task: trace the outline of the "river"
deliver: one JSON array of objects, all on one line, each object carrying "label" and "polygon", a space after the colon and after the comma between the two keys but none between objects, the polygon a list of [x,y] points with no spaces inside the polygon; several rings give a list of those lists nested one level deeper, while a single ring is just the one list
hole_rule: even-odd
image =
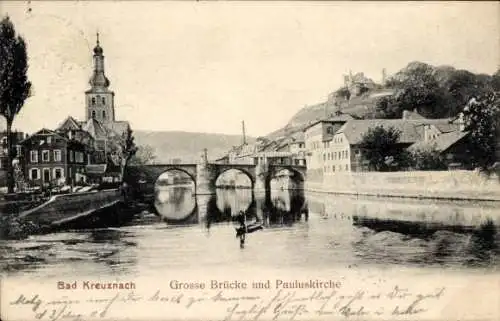
[{"label": "river", "polygon": [[[24,240],[0,240],[0,267],[2,274],[14,278],[19,275],[36,278],[87,275],[111,276],[120,275],[149,275],[175,268],[181,269],[199,265],[213,270],[221,266],[238,268],[243,267],[278,269],[282,267],[293,267],[313,270],[319,266],[350,268],[378,267],[385,268],[414,267],[424,269],[479,269],[496,270],[500,265],[499,239],[500,209],[497,203],[453,202],[422,200],[367,198],[304,193],[297,191],[274,191],[268,196],[253,193],[248,189],[226,190],[218,188],[216,196],[194,196],[190,187],[168,187],[158,191],[156,205],[158,216],[151,213],[139,213],[135,219],[123,227],[70,231],[32,236]],[[263,229],[247,235],[243,248],[235,235],[234,215],[241,211],[246,212],[247,222],[263,224]]]}]

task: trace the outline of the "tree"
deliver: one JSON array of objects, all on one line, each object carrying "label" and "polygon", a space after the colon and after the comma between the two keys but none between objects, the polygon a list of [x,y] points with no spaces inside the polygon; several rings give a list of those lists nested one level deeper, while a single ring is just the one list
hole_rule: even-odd
[{"label": "tree", "polygon": [[433,67],[429,65],[420,63],[416,63],[411,65],[399,73],[393,78],[389,82],[396,90],[395,100],[397,101],[397,107],[400,111],[417,109],[431,118],[439,117],[443,116],[446,112],[442,107],[442,98],[444,93],[435,75]]},{"label": "tree", "polygon": [[151,164],[156,158],[155,152],[154,148],[149,145],[144,145],[142,146],[138,146],[136,154],[132,156],[130,160],[130,164],[135,165],[142,165]]},{"label": "tree", "polygon": [[443,170],[448,169],[442,157],[440,152],[433,146],[429,146],[428,148],[424,148],[413,150],[410,154],[411,158],[411,164],[414,169],[419,170]]},{"label": "tree", "polygon": [[394,97],[390,96],[385,96],[375,101],[375,118],[388,119],[400,119],[402,116],[403,110],[398,102]]},{"label": "tree", "polygon": [[500,91],[500,69],[499,69],[492,75],[491,82],[492,89],[496,91]]},{"label": "tree", "polygon": [[0,23],[0,114],[6,119],[8,157],[7,172],[7,181],[8,193],[14,193],[14,173],[12,163],[13,158],[12,129],[12,125],[15,117],[19,112],[23,106],[26,99],[30,96],[31,88],[31,84],[27,79],[28,61],[25,40],[20,36],[16,35],[14,26],[8,17],[4,17]]},{"label": "tree", "polygon": [[136,154],[137,150],[137,146],[135,145],[133,133],[131,128],[127,126],[127,131],[122,135],[121,144],[122,157],[121,158],[121,176],[119,176],[123,179],[126,168],[131,158]]},{"label": "tree", "polygon": [[134,139],[133,132],[131,128],[127,126],[127,130],[120,136],[116,136],[111,140],[110,145],[110,156],[114,164],[119,164],[120,168],[120,176],[123,181],[125,172],[130,160],[136,153],[138,148],[135,144]]},{"label": "tree", "polygon": [[480,97],[471,99],[466,106],[463,111],[465,130],[470,131],[469,140],[469,146],[474,165],[482,170],[488,170],[490,166],[494,164],[497,159],[496,150],[499,145],[500,127],[500,93],[496,92],[490,92]]},{"label": "tree", "polygon": [[400,135],[400,132],[396,129],[392,127],[387,129],[380,125],[373,128],[369,128],[367,132],[363,134],[360,146],[363,157],[369,164],[370,170],[381,171],[387,171],[406,166],[406,159],[404,151],[398,144]]}]

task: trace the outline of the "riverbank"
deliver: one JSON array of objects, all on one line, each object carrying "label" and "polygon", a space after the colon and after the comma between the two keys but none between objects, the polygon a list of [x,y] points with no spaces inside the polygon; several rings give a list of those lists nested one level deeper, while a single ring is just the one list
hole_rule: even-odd
[{"label": "riverbank", "polygon": [[131,214],[136,210],[136,206],[130,204],[126,204],[120,191],[116,189],[105,190],[77,193],[55,195],[49,198],[45,198],[41,204],[32,204],[29,209],[20,211],[20,201],[14,201],[9,203],[11,208],[16,210],[3,213],[0,217],[0,238],[22,238],[32,234],[42,234],[67,228],[83,228],[102,227],[116,225],[131,218]]},{"label": "riverbank", "polygon": [[304,189],[309,192],[324,193],[343,195],[407,198],[480,201],[500,201],[500,182],[497,175],[486,176],[475,171],[456,171],[426,172],[392,172],[386,173],[376,172],[354,173],[341,173],[325,178],[321,181],[306,181]]}]

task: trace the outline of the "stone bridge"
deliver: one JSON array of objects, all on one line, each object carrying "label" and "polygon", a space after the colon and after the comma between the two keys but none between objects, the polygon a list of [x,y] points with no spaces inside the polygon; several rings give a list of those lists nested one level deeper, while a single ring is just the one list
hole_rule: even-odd
[{"label": "stone bridge", "polygon": [[229,170],[237,170],[247,175],[251,182],[253,189],[257,191],[270,191],[270,180],[278,175],[281,171],[288,170],[291,174],[291,178],[299,190],[303,188],[306,175],[306,167],[298,165],[286,165],[276,164],[272,165],[266,164],[253,165],[241,164],[195,163],[192,164],[159,164],[136,166],[132,166],[128,167],[125,179],[132,185],[139,183],[142,187],[140,188],[147,194],[154,193],[154,186],[161,174],[171,171],[181,171],[188,175],[193,181],[195,185],[195,194],[202,195],[215,194],[216,188],[216,181],[220,175]]}]

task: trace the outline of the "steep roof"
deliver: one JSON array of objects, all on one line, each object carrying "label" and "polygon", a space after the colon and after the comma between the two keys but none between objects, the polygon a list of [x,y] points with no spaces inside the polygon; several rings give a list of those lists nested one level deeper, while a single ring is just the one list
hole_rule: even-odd
[{"label": "steep roof", "polygon": [[81,129],[81,125],[76,119],[71,116],[68,116],[57,128],[57,130],[74,130]]},{"label": "steep roof", "polygon": [[351,145],[355,145],[361,143],[363,135],[370,129],[381,126],[387,129],[392,127],[400,131],[400,143],[414,143],[421,139],[421,135],[415,126],[422,122],[397,119],[368,119],[366,120],[353,120],[346,123],[336,132],[339,133],[343,133],[347,138]]},{"label": "steep roof", "polygon": [[446,133],[453,132],[459,130],[460,125],[457,123],[437,123],[435,124],[434,124],[438,130],[442,133]]},{"label": "steep roof", "polygon": [[417,142],[409,147],[410,150],[417,150],[422,149],[435,148],[437,151],[444,152],[467,136],[470,132],[455,131],[442,134],[433,139],[426,141],[421,141]]},{"label": "steep roof", "polygon": [[341,114],[331,117],[323,119],[317,120],[311,123],[303,128],[303,131],[305,131],[309,128],[323,122],[330,123],[344,123],[351,120],[354,120],[355,118],[349,114],[347,114],[341,113]]},{"label": "steep roof", "polygon": [[68,139],[68,138],[62,135],[61,135],[55,131],[46,128],[42,128],[42,129],[23,140],[19,143],[23,144],[29,141],[33,138],[37,136],[52,136],[54,135],[67,141]]},{"label": "steep roof", "polygon": [[104,138],[109,136],[109,131],[102,123],[97,120],[93,118],[91,118],[86,122],[82,125],[82,129],[90,133],[92,137],[96,138],[94,139]]}]

